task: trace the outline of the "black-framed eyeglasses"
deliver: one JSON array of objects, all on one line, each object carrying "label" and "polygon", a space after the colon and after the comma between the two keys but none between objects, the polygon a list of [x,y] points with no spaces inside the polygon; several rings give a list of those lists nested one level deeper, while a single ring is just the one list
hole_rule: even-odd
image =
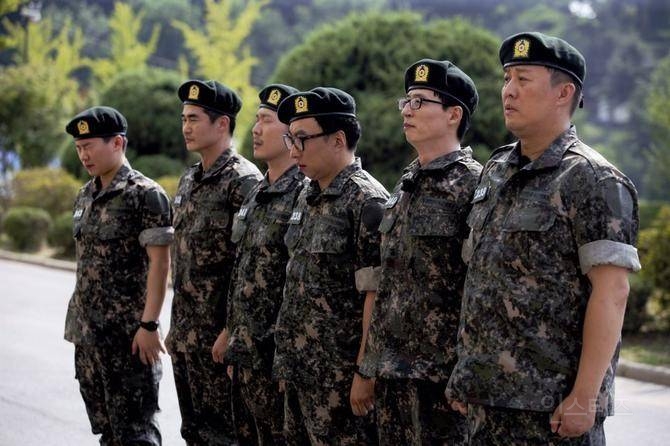
[{"label": "black-framed eyeglasses", "polygon": [[293,148],[301,152],[305,151],[304,150],[304,142],[311,139],[329,135],[335,132],[324,132],[312,135],[295,136],[289,133],[283,134],[283,141],[285,146],[289,151]]},{"label": "black-framed eyeglasses", "polygon": [[401,112],[404,109],[405,105],[409,104],[411,110],[419,110],[424,102],[440,104],[444,104],[440,101],[427,99],[422,97],[413,97],[411,98],[402,98],[398,99],[398,108]]}]

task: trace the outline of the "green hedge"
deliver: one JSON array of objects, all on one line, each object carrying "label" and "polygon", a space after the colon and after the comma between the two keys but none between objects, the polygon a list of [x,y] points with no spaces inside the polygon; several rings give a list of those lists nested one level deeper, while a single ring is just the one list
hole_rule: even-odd
[{"label": "green hedge", "polygon": [[61,169],[45,168],[22,169],[16,173],[12,181],[12,207],[33,207],[46,210],[53,218],[66,211],[70,211],[81,184],[77,179]]},{"label": "green hedge", "polygon": [[8,210],[3,220],[3,231],[8,237],[14,249],[23,252],[33,252],[39,250],[44,242],[51,224],[51,217],[45,210],[32,207],[13,207]]},{"label": "green hedge", "polygon": [[47,240],[50,246],[57,249],[57,255],[61,257],[70,258],[74,258],[75,254],[75,241],[73,237],[73,218],[71,212],[64,212],[55,219],[48,232],[47,236]]}]

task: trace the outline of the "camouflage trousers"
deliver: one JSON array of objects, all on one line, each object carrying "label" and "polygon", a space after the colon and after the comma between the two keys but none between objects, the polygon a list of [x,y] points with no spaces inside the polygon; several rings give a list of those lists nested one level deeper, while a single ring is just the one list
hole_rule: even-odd
[{"label": "camouflage trousers", "polygon": [[[240,393],[239,404],[244,406],[241,410],[246,410],[250,417],[251,424],[257,435],[257,444],[261,446],[272,445],[281,445],[285,444],[283,432],[284,416],[284,395],[278,391],[278,384],[271,379],[271,371],[257,370],[249,368],[238,368],[236,383]],[[244,418],[244,415],[239,415],[238,418]],[[238,424],[238,434],[241,429]],[[236,414],[240,412],[236,407]]]},{"label": "camouflage trousers", "polygon": [[446,382],[436,383],[427,380],[405,379],[390,379],[378,378],[375,387],[375,403],[380,445],[466,445],[467,429],[466,418],[459,413],[451,409],[444,395]]},{"label": "camouflage trousers", "polygon": [[604,417],[597,417],[595,424],[590,431],[578,438],[563,438],[556,434],[551,432],[550,423],[552,413],[527,411],[496,407],[468,404],[468,419],[470,440],[469,444],[475,446],[501,446],[505,445],[524,446],[602,446],[606,445],[604,430]]},{"label": "camouflage trousers", "polygon": [[285,391],[284,412],[285,417],[284,432],[287,444],[301,446],[310,444],[315,446],[332,445],[376,445],[378,441],[373,411],[364,417],[356,417],[351,410],[349,397],[351,384],[351,380],[344,380],[331,387],[321,386],[305,386],[287,382]]},{"label": "camouflage trousers", "polygon": [[188,446],[200,446],[229,445],[236,444],[235,433],[232,411],[231,392],[231,382],[226,373],[226,366],[214,362],[210,352],[205,351],[186,352],[171,352],[175,383],[182,419],[181,434]]},{"label": "camouflage trousers", "polygon": [[155,446],[161,445],[161,435],[155,415],[159,409],[158,402],[159,382],[162,376],[162,367],[160,363],[150,366],[143,365],[137,355],[131,355],[130,341],[127,346],[101,348],[93,346],[75,345],[75,371],[93,433],[101,435],[100,444],[106,446],[126,446],[130,445]]}]

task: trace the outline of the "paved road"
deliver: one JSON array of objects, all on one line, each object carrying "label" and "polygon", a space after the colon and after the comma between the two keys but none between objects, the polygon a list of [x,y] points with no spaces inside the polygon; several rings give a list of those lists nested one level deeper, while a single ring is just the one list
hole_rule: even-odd
[{"label": "paved road", "polygon": [[[73,347],[61,338],[67,302],[74,286],[74,273],[0,260],[0,446],[77,446],[96,445],[97,441],[91,434],[73,370]],[[670,388],[621,378],[617,378],[617,415],[605,422],[609,446],[627,446],[637,444],[647,446],[670,446]],[[180,420],[169,359],[164,357],[164,376],[161,386],[160,404],[163,410],[160,419],[166,446],[183,444],[178,433]],[[161,321],[166,325],[170,321],[165,310]]]}]

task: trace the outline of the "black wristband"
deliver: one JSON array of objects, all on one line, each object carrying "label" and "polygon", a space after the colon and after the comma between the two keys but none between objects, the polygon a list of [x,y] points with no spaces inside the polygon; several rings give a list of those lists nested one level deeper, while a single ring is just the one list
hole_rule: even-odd
[{"label": "black wristband", "polygon": [[361,378],[366,379],[371,379],[375,377],[373,376],[371,376],[364,373],[359,365],[357,365],[355,371],[354,369],[354,373],[360,376]]},{"label": "black wristband", "polygon": [[141,320],[139,326],[144,329],[148,331],[153,332],[157,330],[159,326],[159,322],[157,321],[148,321],[146,322]]}]

